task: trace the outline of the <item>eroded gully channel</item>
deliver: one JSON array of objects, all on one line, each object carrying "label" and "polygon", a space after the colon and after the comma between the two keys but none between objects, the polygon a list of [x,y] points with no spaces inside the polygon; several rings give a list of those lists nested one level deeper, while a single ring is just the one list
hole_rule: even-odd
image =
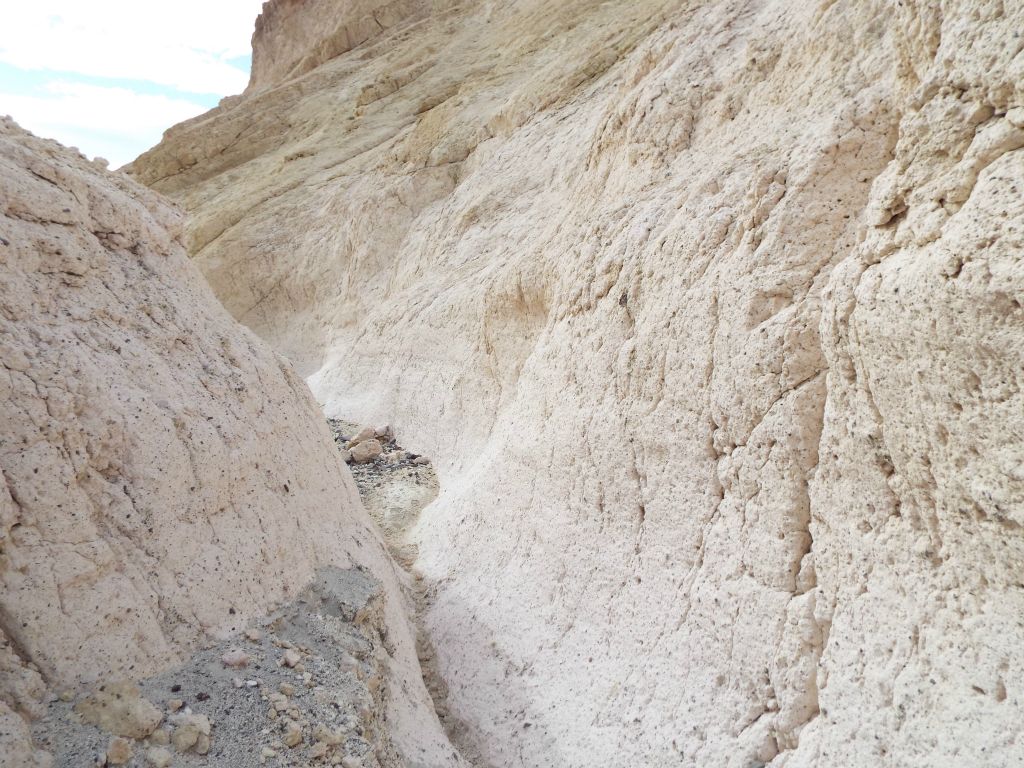
[{"label": "eroded gully channel", "polygon": [[376,429],[376,438],[381,444],[383,452],[373,460],[359,464],[348,455],[352,440],[365,428],[357,423],[336,419],[328,420],[336,445],[345,454],[365,509],[381,530],[392,557],[406,575],[405,584],[412,599],[417,640],[417,653],[424,682],[431,697],[440,722],[451,742],[467,762],[475,768],[489,768],[467,727],[449,710],[447,687],[438,669],[436,653],[422,620],[430,606],[432,597],[430,588],[415,568],[418,547],[411,539],[411,532],[423,510],[437,498],[440,489],[437,475],[429,459],[403,449],[389,428]]}]

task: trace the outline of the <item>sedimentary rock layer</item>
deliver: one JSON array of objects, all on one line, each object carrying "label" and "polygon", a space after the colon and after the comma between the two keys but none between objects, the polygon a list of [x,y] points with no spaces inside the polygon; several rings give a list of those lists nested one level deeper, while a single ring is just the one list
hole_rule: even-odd
[{"label": "sedimentary rock layer", "polygon": [[204,636],[225,637],[283,601],[294,599],[322,565],[366,568],[384,583],[394,659],[390,661],[394,735],[401,748],[416,747],[411,764],[445,764],[451,756],[434,718],[416,663],[413,638],[392,564],[367,519],[310,391],[287,363],[229,316],[214,298],[180,243],[181,213],[155,193],[54,143],[34,138],[6,119],[0,125],[0,456],[0,640],[0,717],[5,737],[25,742],[12,711],[34,717],[46,683],[62,689],[118,677],[143,678],[176,664]]},{"label": "sedimentary rock layer", "polygon": [[[134,164],[136,175],[189,208],[189,249],[228,309],[296,362],[330,410],[361,419],[391,418],[412,447],[436,457],[443,493],[421,518],[419,567],[435,583],[428,623],[462,734],[492,766],[1009,765],[1024,753],[1024,584],[1024,104],[1023,7],[997,2],[599,2],[528,0],[516,3],[466,2],[390,28],[295,79],[283,80],[169,132],[163,143]],[[300,48],[309,41],[257,37],[257,46]]]}]

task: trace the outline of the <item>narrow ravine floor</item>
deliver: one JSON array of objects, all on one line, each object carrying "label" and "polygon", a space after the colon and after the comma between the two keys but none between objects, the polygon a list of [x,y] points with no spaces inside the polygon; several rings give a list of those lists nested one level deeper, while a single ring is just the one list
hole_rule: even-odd
[{"label": "narrow ravine floor", "polygon": [[[409,539],[409,533],[423,509],[437,497],[439,487],[436,474],[428,459],[400,448],[387,426],[373,430],[375,436],[362,442],[377,441],[383,451],[372,460],[361,463],[353,456],[348,462],[365,508],[381,529],[393,556],[408,573],[416,557],[416,547]],[[351,454],[352,440],[364,431],[372,431],[356,424],[338,420],[328,420],[336,443],[344,453]]]},{"label": "narrow ravine floor", "polygon": [[[405,584],[415,611],[414,620],[417,631],[417,650],[424,682],[432,699],[440,722],[450,740],[466,761],[476,768],[488,768],[467,729],[451,712],[447,704],[447,687],[438,669],[435,650],[421,621],[429,607],[431,599],[430,587],[416,570],[417,545],[411,539],[411,532],[424,509],[437,498],[440,486],[436,473],[429,459],[403,449],[389,426],[371,428],[343,420],[327,419],[336,443],[347,459],[365,508],[373,520],[379,525],[392,556],[405,572]],[[360,437],[380,442],[382,452],[374,458],[361,463],[352,454]]]}]

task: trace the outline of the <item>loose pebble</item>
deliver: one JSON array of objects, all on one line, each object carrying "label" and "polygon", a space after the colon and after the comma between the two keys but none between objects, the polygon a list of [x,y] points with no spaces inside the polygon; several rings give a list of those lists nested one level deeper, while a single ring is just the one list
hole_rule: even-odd
[{"label": "loose pebble", "polygon": [[301,726],[296,721],[289,721],[285,726],[285,731],[282,739],[284,744],[289,748],[293,748],[299,745],[303,739],[303,734]]},{"label": "loose pebble", "polygon": [[167,730],[160,728],[153,732],[149,737],[149,742],[154,745],[159,746],[167,746],[170,742],[170,734]]},{"label": "loose pebble", "polygon": [[167,768],[171,765],[173,758],[172,753],[168,750],[162,747],[153,747],[147,751],[146,756],[147,763],[154,768]]},{"label": "loose pebble", "polygon": [[343,731],[339,730],[333,730],[321,723],[316,725],[313,731],[313,737],[319,741],[332,746],[337,746],[343,742],[345,735]]},{"label": "loose pebble", "polygon": [[109,765],[124,765],[128,763],[133,756],[133,745],[131,741],[122,737],[116,737],[110,741],[107,749],[106,760]]},{"label": "loose pebble", "polygon": [[211,723],[206,715],[185,713],[174,716],[171,721],[176,727],[171,735],[171,742],[177,751],[184,753],[189,751],[193,751],[199,754],[206,754],[210,746]]},{"label": "loose pebble", "polygon": [[250,658],[246,652],[240,649],[233,649],[221,656],[221,660],[225,667],[238,668],[244,667],[249,664]]},{"label": "loose pebble", "polygon": [[326,744],[322,742],[317,742],[308,750],[308,757],[312,760],[318,760],[322,759],[328,755],[330,751],[330,747]]}]

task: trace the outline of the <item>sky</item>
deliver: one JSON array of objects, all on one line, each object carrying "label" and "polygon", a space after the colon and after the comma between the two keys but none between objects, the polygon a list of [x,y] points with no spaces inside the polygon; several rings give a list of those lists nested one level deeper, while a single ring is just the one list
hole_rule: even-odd
[{"label": "sky", "polygon": [[114,168],[129,162],[159,141],[165,129],[214,107],[222,97],[242,92],[248,81],[251,59],[250,38],[263,0],[177,0],[173,3],[138,0],[31,0],[20,2],[0,1],[0,115],[9,114],[23,127],[40,136],[55,139],[91,157],[105,157]]}]

